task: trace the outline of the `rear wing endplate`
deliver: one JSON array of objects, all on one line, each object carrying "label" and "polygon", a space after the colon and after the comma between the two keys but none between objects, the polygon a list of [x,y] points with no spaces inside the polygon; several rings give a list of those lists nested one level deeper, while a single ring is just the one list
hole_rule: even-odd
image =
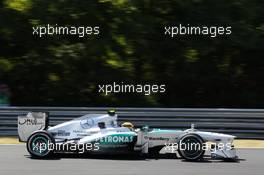
[{"label": "rear wing endplate", "polygon": [[45,130],[48,126],[48,113],[44,112],[30,112],[25,116],[18,116],[18,129],[19,141],[24,142],[26,142],[28,138],[34,131],[41,130]]}]

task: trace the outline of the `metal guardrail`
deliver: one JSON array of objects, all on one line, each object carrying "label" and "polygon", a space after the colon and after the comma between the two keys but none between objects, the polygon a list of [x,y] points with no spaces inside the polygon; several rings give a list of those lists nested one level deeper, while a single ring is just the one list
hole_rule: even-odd
[{"label": "metal guardrail", "polygon": [[[129,121],[133,123],[135,126],[140,127],[144,125],[148,125],[153,128],[183,129],[189,128],[192,123],[195,124],[196,128],[201,130],[210,131],[233,134],[239,138],[264,139],[264,110],[260,109],[222,109],[200,108],[116,108],[119,122]],[[74,118],[90,113],[105,113],[110,108],[76,107],[0,107],[0,136],[17,136],[17,115],[26,115],[29,111],[42,112],[49,112],[50,118],[50,125],[55,125]]]}]

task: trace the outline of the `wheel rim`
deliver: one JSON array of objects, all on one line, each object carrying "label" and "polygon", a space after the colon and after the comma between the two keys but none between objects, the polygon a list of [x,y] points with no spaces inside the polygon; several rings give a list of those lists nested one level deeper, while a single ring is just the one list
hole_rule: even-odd
[{"label": "wheel rim", "polygon": [[188,158],[189,159],[195,159],[200,157],[203,153],[202,146],[203,146],[201,141],[199,141],[201,140],[195,137],[187,137],[183,139],[182,139],[181,143],[181,147],[183,145],[185,145],[184,149],[181,150],[182,153],[184,157]]},{"label": "wheel rim", "polygon": [[33,154],[39,156],[44,156],[48,154],[49,153],[48,144],[48,140],[50,140],[43,136],[36,136],[38,137],[33,138],[31,143],[30,145],[30,149]]}]

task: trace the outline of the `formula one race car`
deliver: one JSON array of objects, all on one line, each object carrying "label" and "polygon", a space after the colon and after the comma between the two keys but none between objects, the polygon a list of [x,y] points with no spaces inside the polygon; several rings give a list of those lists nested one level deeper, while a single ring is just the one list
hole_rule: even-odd
[{"label": "formula one race car", "polygon": [[115,111],[111,110],[106,114],[88,114],[72,120],[52,127],[48,127],[48,114],[40,112],[31,112],[24,116],[18,116],[18,132],[20,141],[27,142],[26,146],[28,151],[32,157],[41,158],[45,158],[50,156],[54,153],[86,153],[95,154],[99,153],[110,154],[133,153],[139,153],[139,155],[150,155],[154,156],[159,155],[162,151],[172,153],[185,159],[193,161],[202,159],[206,151],[210,151],[211,157],[215,159],[229,159],[234,160],[237,158],[235,149],[232,144],[235,136],[211,132],[205,132],[196,130],[192,125],[192,129],[182,130],[174,130],[152,129],[146,126],[139,129],[135,129],[132,123],[126,122],[119,127],[117,123],[117,116]]}]

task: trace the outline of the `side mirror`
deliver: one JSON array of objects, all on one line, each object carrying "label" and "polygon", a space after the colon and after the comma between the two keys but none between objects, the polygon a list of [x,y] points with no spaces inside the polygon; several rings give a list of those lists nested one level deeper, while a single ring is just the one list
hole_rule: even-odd
[{"label": "side mirror", "polygon": [[142,127],[142,131],[144,132],[148,132],[149,131],[149,127],[150,126],[146,125]]}]

